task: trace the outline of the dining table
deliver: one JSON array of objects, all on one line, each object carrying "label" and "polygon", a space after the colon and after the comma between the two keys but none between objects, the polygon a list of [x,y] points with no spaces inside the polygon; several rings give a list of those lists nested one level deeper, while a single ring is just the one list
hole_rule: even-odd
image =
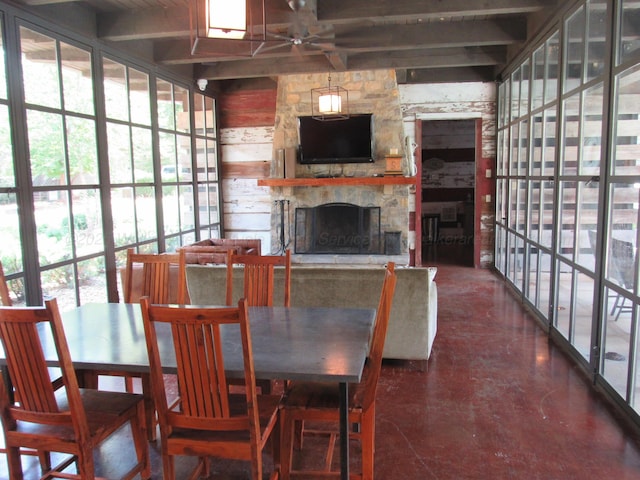
[{"label": "dining table", "polygon": [[[338,383],[340,393],[340,473],[343,480],[349,479],[349,448],[348,393],[349,383],[356,383],[360,381],[368,351],[376,313],[375,309],[319,307],[275,307],[249,307],[249,315],[255,374],[257,379],[314,381]],[[97,388],[96,372],[104,370],[149,374],[149,365],[142,316],[139,304],[110,303],[89,303],[61,313],[64,329],[72,360],[80,381],[84,386]],[[242,348],[238,329],[223,330],[223,347],[226,375],[239,378],[244,375]],[[167,325],[159,325],[158,334],[161,355],[165,373],[175,373],[175,358],[170,330]],[[44,334],[42,339],[46,358],[51,367],[57,366],[57,357],[52,339]],[[147,424],[152,419],[153,405],[150,392],[143,388],[145,404],[152,411],[147,416]],[[4,353],[0,351],[0,364],[4,363]]]}]

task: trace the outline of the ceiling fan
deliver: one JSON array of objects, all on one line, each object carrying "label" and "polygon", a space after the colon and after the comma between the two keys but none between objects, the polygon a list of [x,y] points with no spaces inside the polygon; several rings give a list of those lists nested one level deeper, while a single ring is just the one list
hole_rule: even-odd
[{"label": "ceiling fan", "polygon": [[[286,0],[292,11],[292,22],[285,31],[275,32],[267,32],[267,43],[257,50],[256,55],[263,53],[289,48],[294,52],[300,55],[304,54],[307,48],[323,51],[323,52],[335,50],[335,44],[332,40],[334,37],[334,32],[332,27],[324,28],[318,25],[311,25],[310,22],[305,22],[302,17],[311,18],[304,10],[306,0]],[[316,32],[311,32],[312,28]]]}]

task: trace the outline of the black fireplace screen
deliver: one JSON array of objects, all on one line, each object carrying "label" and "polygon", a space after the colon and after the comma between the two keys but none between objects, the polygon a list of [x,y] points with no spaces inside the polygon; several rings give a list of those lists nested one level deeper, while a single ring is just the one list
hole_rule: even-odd
[{"label": "black fireplace screen", "polygon": [[380,219],[380,207],[363,207],[346,203],[331,203],[312,207],[295,208],[295,236],[294,249],[296,254],[381,254]]}]

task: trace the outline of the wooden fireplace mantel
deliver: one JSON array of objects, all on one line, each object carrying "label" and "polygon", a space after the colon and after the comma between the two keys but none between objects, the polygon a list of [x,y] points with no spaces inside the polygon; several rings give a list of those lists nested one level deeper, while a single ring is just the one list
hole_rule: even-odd
[{"label": "wooden fireplace mantel", "polygon": [[301,187],[324,186],[368,186],[391,185],[416,185],[416,177],[392,176],[384,176],[382,177],[338,177],[316,178],[278,178],[258,179],[257,186],[280,187]]}]

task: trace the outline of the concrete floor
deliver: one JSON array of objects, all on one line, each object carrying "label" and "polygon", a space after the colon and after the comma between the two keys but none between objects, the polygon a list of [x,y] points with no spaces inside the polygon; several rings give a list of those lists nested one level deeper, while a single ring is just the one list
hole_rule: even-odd
[{"label": "concrete floor", "polygon": [[[561,352],[548,341],[547,337],[507,291],[501,280],[488,271],[455,266],[442,261],[436,279],[439,295],[438,332],[427,371],[419,371],[419,363],[386,361],[379,384],[377,403],[377,445],[375,468],[377,480],[480,479],[640,479],[640,440],[622,424]],[[125,461],[128,448],[123,438],[116,438],[100,455],[101,462],[108,471]],[[246,471],[236,465],[219,463],[220,478],[231,480],[247,478]],[[155,444],[153,448],[154,479],[163,478]],[[0,478],[7,478],[5,462],[0,461]],[[31,468],[25,479],[37,478],[37,468]],[[318,448],[303,451],[303,455],[318,455]],[[304,441],[307,448],[318,443]],[[25,465],[34,463],[32,459],[25,459]]]}]

